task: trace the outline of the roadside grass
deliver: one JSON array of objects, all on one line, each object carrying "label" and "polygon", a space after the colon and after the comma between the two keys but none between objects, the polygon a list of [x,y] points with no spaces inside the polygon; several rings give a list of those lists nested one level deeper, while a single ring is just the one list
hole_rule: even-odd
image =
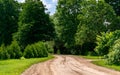
[{"label": "roadside grass", "polygon": [[0,60],[0,75],[20,75],[24,70],[25,72],[25,68],[26,69],[32,65],[36,63],[43,62],[50,59],[54,58],[54,56],[50,55],[47,57],[42,58],[38,58],[24,59],[16,59],[4,60]]},{"label": "roadside grass", "polygon": [[91,60],[100,59],[103,57],[97,56],[80,56],[87,59],[93,59]]},{"label": "roadside grass", "polygon": [[95,56],[81,56],[84,58],[93,60],[92,63],[97,65],[100,66],[104,67],[115,70],[120,71],[120,65],[107,65],[105,59],[100,59],[103,57]]}]

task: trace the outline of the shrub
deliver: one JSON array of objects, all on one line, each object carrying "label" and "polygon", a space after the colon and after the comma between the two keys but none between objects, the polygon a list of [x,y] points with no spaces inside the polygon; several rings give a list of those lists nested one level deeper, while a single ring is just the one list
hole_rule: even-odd
[{"label": "shrub", "polygon": [[47,49],[44,43],[45,42],[38,42],[27,46],[24,51],[24,57],[26,58],[30,58],[43,57],[47,57],[48,55]]},{"label": "shrub", "polygon": [[24,53],[24,57],[27,58],[33,58],[34,57],[33,50],[34,50],[32,46],[33,45],[28,45],[25,49]]},{"label": "shrub", "polygon": [[9,59],[10,57],[10,56],[4,44],[2,44],[0,48],[0,59]]},{"label": "shrub", "polygon": [[17,59],[21,57],[22,55],[22,53],[20,47],[17,42],[18,41],[12,41],[12,44],[8,46],[6,46],[3,44],[1,45],[0,50],[0,59]]},{"label": "shrub", "polygon": [[98,41],[96,43],[97,45],[95,49],[95,50],[98,54],[102,56],[103,55],[104,55],[108,54],[111,49],[111,48],[114,44],[115,41],[120,38],[120,30],[117,30],[113,32],[108,32],[104,33],[106,32],[101,33],[101,35],[97,35],[96,40]]},{"label": "shrub", "polygon": [[7,48],[8,53],[10,54],[10,58],[15,59],[19,59],[22,55],[22,53],[19,45],[17,41],[13,40],[15,41],[12,41],[11,46],[10,44]]},{"label": "shrub", "polygon": [[111,52],[107,55],[107,64],[116,64],[120,63],[120,39],[119,39],[117,40],[116,40],[114,44],[116,44],[111,48]]},{"label": "shrub", "polygon": [[[40,53],[41,52],[42,54],[41,54],[42,56],[39,57],[47,57],[48,56],[48,51],[47,51],[47,48],[46,45],[43,42],[39,42],[37,45],[39,46],[38,53]],[[41,51],[39,52],[39,51]]]},{"label": "shrub", "polygon": [[47,49],[48,53],[54,53],[54,48],[53,50],[54,42],[52,41],[49,41],[45,42],[45,45]]},{"label": "shrub", "polygon": [[100,56],[108,54],[109,50],[108,52],[110,46],[108,44],[109,39],[111,38],[113,34],[110,32],[111,33],[107,33],[103,32],[103,33],[100,34],[102,35],[97,35],[96,40],[98,41],[96,43],[97,45],[95,49],[95,51],[99,54],[97,55],[102,55]]}]

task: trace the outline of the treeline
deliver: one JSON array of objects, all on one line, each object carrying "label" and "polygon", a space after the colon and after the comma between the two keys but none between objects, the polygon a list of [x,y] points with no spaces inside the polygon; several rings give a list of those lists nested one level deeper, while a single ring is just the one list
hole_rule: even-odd
[{"label": "treeline", "polygon": [[[107,57],[108,63],[118,63],[120,59],[120,52],[119,39],[118,41],[120,34],[119,36],[120,24],[120,0],[58,0],[58,3],[56,12],[52,17],[53,21],[55,25],[56,36],[55,40],[55,44],[54,49],[55,49],[55,53],[59,52],[62,54],[73,54],[90,55],[99,55]],[[116,31],[117,30],[119,31]]]},{"label": "treeline", "polygon": [[45,43],[45,41],[52,41],[55,36],[55,32],[54,25],[49,17],[49,14],[45,12],[46,10],[45,6],[43,5],[42,1],[38,0],[25,0],[25,2],[23,3],[19,3],[15,0],[0,0],[0,46],[1,44],[0,51],[0,59],[17,59],[23,56],[26,58],[44,57],[48,56],[48,48],[49,50],[48,44]]},{"label": "treeline", "polygon": [[0,46],[1,44],[0,51],[0,59],[20,58],[22,56],[26,57],[24,58],[28,58],[43,57],[48,56],[48,52],[53,52],[53,47],[54,49],[54,53],[67,54],[88,55],[98,55],[103,56],[107,59],[107,63],[110,64],[115,64],[119,62],[120,62],[120,47],[119,43],[120,31],[120,1],[118,0],[58,0],[58,3],[56,7],[56,11],[55,14],[50,16],[49,14],[45,12],[46,10],[45,6],[43,5],[42,1],[38,0],[27,0],[23,3],[19,3],[15,0],[0,0]]}]

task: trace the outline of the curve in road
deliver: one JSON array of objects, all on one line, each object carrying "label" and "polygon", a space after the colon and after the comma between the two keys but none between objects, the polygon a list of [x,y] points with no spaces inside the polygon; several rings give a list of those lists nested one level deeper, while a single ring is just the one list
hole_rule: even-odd
[{"label": "curve in road", "polygon": [[89,60],[75,56],[67,55],[55,55],[56,57],[55,59],[51,60],[41,63],[36,64],[32,66],[20,75],[120,75],[120,72],[108,69],[103,67],[97,66],[91,63],[90,60]]}]

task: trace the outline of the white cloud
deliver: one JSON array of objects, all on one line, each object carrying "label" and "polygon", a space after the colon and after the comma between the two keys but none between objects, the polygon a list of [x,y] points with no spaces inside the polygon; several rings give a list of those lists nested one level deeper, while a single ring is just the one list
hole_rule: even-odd
[{"label": "white cloud", "polygon": [[26,0],[18,0],[18,2],[24,2]]},{"label": "white cloud", "polygon": [[46,7],[47,8],[49,9],[52,8],[52,4],[47,4]]},{"label": "white cloud", "polygon": [[53,3],[57,3],[58,0],[52,0]]}]

